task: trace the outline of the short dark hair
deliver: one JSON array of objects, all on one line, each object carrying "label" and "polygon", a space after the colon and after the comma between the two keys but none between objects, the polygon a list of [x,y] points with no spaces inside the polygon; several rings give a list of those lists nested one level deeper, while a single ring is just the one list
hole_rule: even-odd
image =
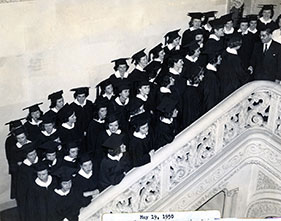
[{"label": "short dark hair", "polygon": [[[114,70],[117,71],[119,66],[124,64],[117,64],[119,65],[115,65],[114,68]],[[128,64],[125,64],[126,66],[126,72],[129,68]]]},{"label": "short dark hair", "polygon": [[262,8],[259,13],[259,15],[258,13],[259,17],[262,17],[262,14],[264,10],[270,10],[271,12],[271,16],[270,17],[271,19],[274,15],[274,11],[273,8],[269,9],[266,9]]}]

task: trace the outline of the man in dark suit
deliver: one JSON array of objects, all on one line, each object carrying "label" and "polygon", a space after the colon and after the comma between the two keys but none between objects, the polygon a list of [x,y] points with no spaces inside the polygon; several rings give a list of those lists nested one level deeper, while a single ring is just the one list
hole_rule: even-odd
[{"label": "man in dark suit", "polygon": [[254,47],[253,53],[251,57],[249,70],[253,73],[253,79],[256,80],[269,80],[273,81],[280,82],[281,78],[281,44],[273,40],[272,39],[272,30],[271,30],[267,28],[260,31],[260,36],[261,42],[256,43]]}]

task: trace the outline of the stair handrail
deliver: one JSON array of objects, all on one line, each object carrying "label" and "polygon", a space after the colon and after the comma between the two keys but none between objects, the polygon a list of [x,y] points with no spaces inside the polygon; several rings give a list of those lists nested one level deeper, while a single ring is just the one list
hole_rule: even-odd
[{"label": "stair handrail", "polygon": [[[190,173],[194,172],[198,168],[204,164],[207,160],[222,150],[225,145],[232,141],[231,135],[231,125],[235,123],[235,117],[241,113],[239,120],[243,121],[241,125],[241,132],[248,127],[253,127],[258,126],[275,133],[279,136],[281,135],[281,113],[279,113],[281,96],[281,86],[275,82],[265,81],[255,81],[244,85],[217,105],[211,110],[205,114],[178,135],[173,142],[161,148],[153,155],[149,164],[131,170],[121,182],[120,184],[108,188],[104,191],[87,207],[82,209],[79,218],[81,220],[100,220],[102,213],[119,212],[129,212],[144,211],[156,202],[161,198],[166,196],[178,184],[178,180],[172,180],[171,172],[173,173],[171,161],[176,164],[178,159],[182,164],[187,163],[182,161],[184,159],[191,168]],[[246,111],[241,107],[246,104],[250,104]],[[247,117],[241,116],[247,113]]]}]

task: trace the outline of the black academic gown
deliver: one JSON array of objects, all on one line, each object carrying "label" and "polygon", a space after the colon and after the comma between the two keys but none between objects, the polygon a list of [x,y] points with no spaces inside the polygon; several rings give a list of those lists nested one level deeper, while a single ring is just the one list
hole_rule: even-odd
[{"label": "black academic gown", "polygon": [[58,134],[60,138],[62,144],[66,144],[66,143],[75,141],[81,139],[81,135],[78,131],[77,126],[76,128],[76,123],[75,126],[73,128],[69,129],[61,125],[58,129]]},{"label": "black academic gown", "polygon": [[249,67],[251,55],[252,55],[254,44],[255,42],[253,38],[254,38],[254,36],[248,33],[243,35],[240,33],[242,40],[242,44],[239,50],[238,49],[238,54],[241,60],[243,66],[246,70]]},{"label": "black academic gown", "polygon": [[111,185],[115,185],[119,184],[124,177],[125,175],[124,173],[129,171],[131,168],[131,163],[129,158],[127,154],[123,152],[123,155],[119,161],[117,160],[113,160],[111,159],[107,156],[102,160],[100,169],[99,178],[99,187],[100,191],[102,191]]},{"label": "black academic gown", "polygon": [[232,93],[237,89],[244,84],[244,82],[248,79],[248,75],[247,71],[243,68],[240,57],[238,55],[232,54],[226,51],[225,51],[222,56],[222,61],[220,67],[218,71],[218,76],[220,84],[220,88],[221,100],[225,98]]},{"label": "black academic gown", "polygon": [[26,210],[26,216],[28,221],[39,221],[37,220],[44,221],[49,221],[50,215],[49,216],[50,210],[49,212],[48,204],[51,192],[53,191],[57,184],[55,179],[52,176],[52,181],[50,185],[47,187],[43,187],[38,185],[35,181],[31,182],[30,187],[27,193]]},{"label": "black academic gown", "polygon": [[173,121],[168,123],[163,121],[159,118],[156,123],[156,125],[154,131],[155,137],[154,146],[158,149],[173,141],[175,137],[176,133],[176,127],[174,119]]},{"label": "black academic gown", "polygon": [[82,193],[84,192],[93,191],[97,189],[98,189],[98,177],[97,177],[95,172],[93,170],[93,173],[91,177],[89,178],[87,178],[79,173],[79,171],[73,180],[73,188],[77,189],[78,190]]},{"label": "black academic gown", "polygon": [[260,19],[258,19],[257,24],[257,29],[260,33],[261,30],[264,30],[268,28],[272,30],[272,31],[278,28],[278,26],[272,19],[271,22],[267,23],[268,24],[263,23]]},{"label": "black academic gown", "polygon": [[126,73],[124,77],[123,78],[119,77],[118,78],[114,72],[113,74],[111,74],[109,78],[111,83],[112,83],[112,85],[114,89],[114,93],[117,94],[118,90],[117,89],[118,85],[120,85],[124,82],[129,80],[128,79],[129,74]]},{"label": "black academic gown", "polygon": [[90,123],[88,128],[87,137],[87,152],[94,156],[96,155],[96,147],[98,138],[98,134],[103,130],[105,129],[105,125],[104,121],[99,121],[95,119],[93,119]]},{"label": "black academic gown", "polygon": [[281,45],[277,42],[273,40],[272,41],[272,42],[266,53],[263,53],[263,44],[260,42],[255,44],[253,52],[251,57],[250,64],[253,67],[254,71],[254,79],[257,80],[266,80],[275,81],[275,79],[277,79],[281,80]]},{"label": "black academic gown", "polygon": [[37,141],[41,133],[41,129],[40,129],[39,125],[35,125],[31,124],[28,120],[27,122],[25,122],[24,126],[27,132],[27,136],[28,140],[33,141]]}]

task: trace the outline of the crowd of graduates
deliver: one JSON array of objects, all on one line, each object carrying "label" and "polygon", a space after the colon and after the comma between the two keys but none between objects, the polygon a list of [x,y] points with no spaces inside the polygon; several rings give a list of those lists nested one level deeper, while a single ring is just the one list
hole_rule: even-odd
[{"label": "crowd of graduates", "polygon": [[[77,220],[80,208],[87,206],[98,194],[109,186],[118,184],[131,168],[143,166],[151,161],[151,156],[161,147],[172,142],[176,135],[238,88],[249,81],[262,79],[279,82],[281,73],[281,48],[280,44],[281,28],[280,15],[275,23],[272,19],[274,10],[274,5],[264,5],[259,15],[250,15],[240,18],[236,28],[233,24],[232,13],[216,18],[216,11],[190,13],[190,26],[180,37],[179,30],[169,32],[164,36],[165,44],[159,43],[146,54],[144,48],[130,57],[135,67],[132,72],[128,73],[129,67],[128,62],[129,58],[121,58],[114,60],[114,73],[97,85],[97,96],[94,102],[88,99],[89,87],[72,88],[74,99],[70,104],[64,101],[63,90],[47,95],[50,102],[50,109],[43,114],[39,102],[22,110],[29,110],[28,117],[8,122],[10,132],[5,144],[11,182],[11,198],[16,198],[21,220]],[[277,38],[272,40],[272,35]]]}]

